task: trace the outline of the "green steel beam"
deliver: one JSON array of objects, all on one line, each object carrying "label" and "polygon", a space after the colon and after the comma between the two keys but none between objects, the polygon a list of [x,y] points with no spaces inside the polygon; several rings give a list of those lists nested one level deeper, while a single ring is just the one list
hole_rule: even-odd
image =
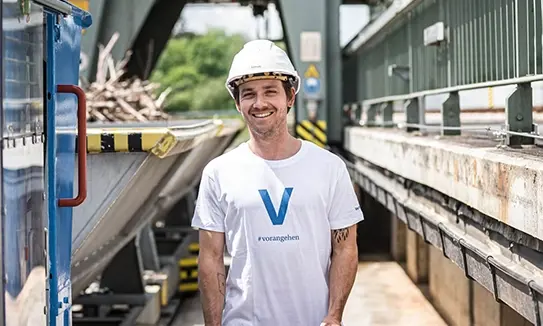
[{"label": "green steel beam", "polygon": [[185,5],[189,1],[183,0],[174,1],[166,0],[155,0],[143,23],[140,31],[136,36],[131,47],[132,55],[126,66],[126,73],[125,78],[136,76],[142,79],[147,79],[153,70],[162,52],[166,46],[172,34],[172,30],[179,19],[181,13]]},{"label": "green steel beam", "polygon": [[[342,143],[341,122],[342,89],[341,84],[342,77],[341,54],[339,31],[339,8],[342,0],[277,0],[276,4],[281,17],[285,40],[289,52],[294,64],[302,79],[302,86],[296,102],[296,114],[297,136],[309,140],[313,140],[322,145],[326,144],[335,145]],[[325,129],[326,137],[323,141],[321,129]]]},{"label": "green steel beam", "polygon": [[343,85],[342,70],[342,50],[340,42],[340,12],[341,0],[326,0],[326,36],[327,78],[327,103],[328,143],[331,145],[341,145],[343,142],[342,103],[343,105],[342,92]]},{"label": "green steel beam", "polygon": [[120,61],[131,47],[134,39],[139,33],[149,13],[155,2],[154,0],[93,0],[89,2],[89,12],[92,14],[94,23],[84,34],[82,38],[82,56],[86,57],[83,60],[87,62],[87,66],[80,74],[89,81],[94,81],[97,65],[99,53],[98,45],[106,46],[115,32],[119,32],[119,37],[111,53],[115,62]]}]

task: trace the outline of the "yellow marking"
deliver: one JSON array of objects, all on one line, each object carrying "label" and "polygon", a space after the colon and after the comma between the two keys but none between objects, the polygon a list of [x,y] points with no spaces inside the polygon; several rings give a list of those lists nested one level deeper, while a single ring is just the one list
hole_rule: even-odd
[{"label": "yellow marking", "polygon": [[325,120],[318,120],[317,123],[318,126],[322,128],[320,129],[326,130],[327,126],[327,125]]},{"label": "yellow marking", "polygon": [[151,152],[155,155],[161,158],[165,157],[175,146],[177,144],[177,140],[175,136],[172,134],[168,134],[163,137],[155,142],[152,146],[152,148]]},{"label": "yellow marking", "polygon": [[192,283],[180,284],[179,286],[179,290],[182,292],[188,292],[197,291],[199,288],[197,281],[196,283]]},{"label": "yellow marking", "polygon": [[319,78],[320,75],[315,65],[314,64],[310,64],[308,68],[305,72],[304,74],[306,78]]},{"label": "yellow marking", "polygon": [[321,147],[324,147],[324,143],[323,145],[319,140],[314,137],[300,125],[299,125],[297,126],[296,127],[296,131],[298,135],[299,135],[305,140],[314,142],[316,144]]},{"label": "yellow marking", "polygon": [[191,243],[189,246],[189,250],[192,251],[199,251],[199,243]]},{"label": "yellow marking", "polygon": [[321,143],[326,143],[327,139],[326,134],[317,127],[313,125],[313,123],[307,120],[303,120],[305,121],[301,121],[301,125],[305,127],[305,129],[309,130]]},{"label": "yellow marking", "polygon": [[151,127],[147,128],[133,128],[111,127],[103,128],[91,127],[87,129],[87,133],[98,134],[106,133],[109,134],[121,133],[128,134],[134,133],[149,134],[158,134],[163,135],[170,131],[168,128]]},{"label": "yellow marking", "polygon": [[142,135],[142,150],[144,151],[148,151],[152,149],[163,136],[163,134],[151,133],[145,133],[143,134]]},{"label": "yellow marking", "polygon": [[163,306],[167,306],[168,304],[168,280],[167,278],[163,280],[161,291],[161,305]]},{"label": "yellow marking", "polygon": [[89,0],[69,0],[70,3],[86,11],[90,10],[89,9]]},{"label": "yellow marking", "polygon": [[[187,270],[183,270],[181,271],[180,272],[180,279],[183,280],[189,279],[189,273]],[[191,271],[190,272],[190,278],[198,278],[198,271],[199,270],[195,269]]]},{"label": "yellow marking", "polygon": [[[101,135],[106,134],[113,137],[113,152],[128,152],[130,147],[128,143],[129,135],[139,135],[141,139],[141,151],[146,152],[151,152],[161,158],[166,157],[177,145],[179,141],[175,134],[168,128],[160,128],[156,127],[150,128],[114,128],[90,128],[87,130],[88,142],[87,148],[89,152],[103,152],[101,144]],[[221,123],[216,124],[218,130],[217,133],[218,135],[223,129],[225,125]]]},{"label": "yellow marking", "polygon": [[490,109],[494,108],[493,99],[493,89],[494,88],[490,87],[488,89],[488,106]]},{"label": "yellow marking", "polygon": [[198,262],[197,257],[191,257],[189,258],[184,258],[179,260],[179,266],[182,267],[194,267],[198,266]]},{"label": "yellow marking", "polygon": [[87,137],[87,147],[89,152],[101,152],[101,138],[100,134],[88,134]]},{"label": "yellow marking", "polygon": [[220,135],[224,128],[224,124],[221,122],[217,127],[217,131],[215,136],[217,137],[220,136]]},{"label": "yellow marking", "polygon": [[101,134],[107,134],[112,135],[114,140],[114,152],[128,152],[128,134],[141,134],[141,151],[147,152],[153,149],[153,147],[166,135],[176,138],[170,134],[168,128],[133,128],[129,129],[125,128],[90,128],[87,130],[88,148],[89,152],[95,152],[102,153],[101,142]]},{"label": "yellow marking", "polygon": [[128,135],[126,134],[117,133],[113,135],[114,139],[114,147],[115,151],[124,152],[128,152]]}]

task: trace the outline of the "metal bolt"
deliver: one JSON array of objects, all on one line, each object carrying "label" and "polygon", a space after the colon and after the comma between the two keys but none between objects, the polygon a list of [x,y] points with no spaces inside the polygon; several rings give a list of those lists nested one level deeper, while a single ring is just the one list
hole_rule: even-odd
[{"label": "metal bolt", "polygon": [[523,115],[521,114],[517,114],[516,119],[518,121],[522,121],[523,119]]}]

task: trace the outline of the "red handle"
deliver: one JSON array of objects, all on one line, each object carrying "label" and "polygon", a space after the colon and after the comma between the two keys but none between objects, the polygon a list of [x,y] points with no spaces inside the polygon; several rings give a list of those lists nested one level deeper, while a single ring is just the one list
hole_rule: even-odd
[{"label": "red handle", "polygon": [[86,116],[86,96],[84,92],[80,87],[73,85],[57,85],[57,93],[70,93],[76,95],[78,100],[78,108],[77,112],[78,122],[78,180],[78,195],[74,198],[62,198],[58,199],[58,205],[61,207],[73,207],[78,206],[83,203],[87,196],[87,172],[86,167],[87,163]]}]

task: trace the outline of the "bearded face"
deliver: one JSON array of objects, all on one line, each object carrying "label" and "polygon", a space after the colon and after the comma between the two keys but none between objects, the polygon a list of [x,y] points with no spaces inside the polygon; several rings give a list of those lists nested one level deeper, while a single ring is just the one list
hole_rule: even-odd
[{"label": "bearded face", "polygon": [[287,119],[288,107],[292,107],[294,100],[294,90],[290,89],[292,93],[287,96],[286,90],[281,81],[277,80],[254,80],[241,85],[239,88],[239,94],[238,111],[240,111],[252,134],[256,136],[267,138],[272,137],[285,129]]}]

